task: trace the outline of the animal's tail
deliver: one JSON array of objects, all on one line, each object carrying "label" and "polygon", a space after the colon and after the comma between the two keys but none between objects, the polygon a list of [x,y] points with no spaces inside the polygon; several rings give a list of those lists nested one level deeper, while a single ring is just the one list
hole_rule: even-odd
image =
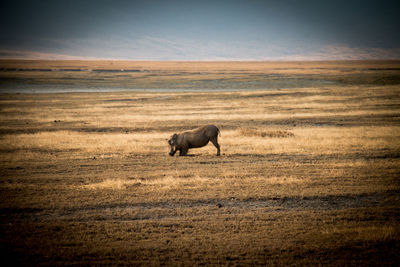
[{"label": "animal's tail", "polygon": [[218,134],[221,138],[221,133],[219,129],[220,128],[217,128],[218,132]]}]

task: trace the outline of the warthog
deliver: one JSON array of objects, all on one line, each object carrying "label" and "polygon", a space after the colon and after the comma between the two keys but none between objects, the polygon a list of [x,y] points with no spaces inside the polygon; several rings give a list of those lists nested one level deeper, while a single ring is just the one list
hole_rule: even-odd
[{"label": "warthog", "polygon": [[190,148],[197,148],[202,147],[207,145],[210,140],[217,149],[217,156],[221,155],[220,154],[220,147],[218,143],[218,134],[220,134],[219,130],[216,126],[212,125],[206,125],[193,130],[180,133],[176,134],[176,133],[172,135],[168,141],[170,146],[170,150],[169,155],[173,157],[177,150],[179,150],[179,156],[185,156]]}]

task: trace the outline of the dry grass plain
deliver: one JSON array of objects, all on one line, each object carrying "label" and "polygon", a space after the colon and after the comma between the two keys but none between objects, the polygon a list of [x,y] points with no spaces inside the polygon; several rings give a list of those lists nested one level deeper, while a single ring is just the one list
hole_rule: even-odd
[{"label": "dry grass plain", "polygon": [[[321,265],[325,266],[360,265],[395,265],[399,262],[400,242],[400,109],[399,62],[262,63],[208,63],[136,63],[125,67],[151,69],[153,76],[138,78],[138,88],[156,88],[164,83],[178,89],[158,92],[135,91],[92,93],[28,94],[0,94],[0,242],[3,255],[11,265],[239,265]],[[335,80],[343,83],[288,89],[179,92],[179,79],[166,82],[166,75],[153,75],[159,71],[186,77],[190,88],[206,88],[219,82],[217,76],[224,75],[230,85],[240,87],[248,81],[285,72],[283,78],[311,75],[314,79]],[[203,148],[190,150],[187,157],[169,157],[166,139],[174,132],[193,128],[208,123],[217,125],[221,131],[220,143],[222,155],[217,158],[215,148],[210,144]],[[2,69],[3,86],[9,86],[10,82],[54,83],[53,75],[70,75],[68,79],[57,80],[68,83],[75,77],[79,87],[92,72],[33,72]],[[0,62],[11,67],[47,68],[50,63],[59,67],[68,64],[82,68],[95,68],[94,63],[70,62],[17,62]],[[106,73],[105,84],[126,80],[117,74]],[[120,68],[126,62],[114,63],[113,67]],[[135,87],[134,79],[125,82]],[[102,66],[111,62],[96,62]],[[38,77],[25,80],[29,75]],[[148,75],[140,72],[131,75]]]}]

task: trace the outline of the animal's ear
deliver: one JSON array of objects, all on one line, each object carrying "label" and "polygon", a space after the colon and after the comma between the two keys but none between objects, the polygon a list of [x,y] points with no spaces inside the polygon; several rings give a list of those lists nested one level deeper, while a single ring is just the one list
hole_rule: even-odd
[{"label": "animal's ear", "polygon": [[177,139],[177,134],[176,133],[171,137],[175,139],[176,137]]}]

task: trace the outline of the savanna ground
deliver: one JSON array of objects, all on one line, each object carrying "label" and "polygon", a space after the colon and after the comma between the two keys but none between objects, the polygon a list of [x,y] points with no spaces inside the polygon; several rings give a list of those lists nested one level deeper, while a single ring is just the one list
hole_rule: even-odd
[{"label": "savanna ground", "polygon": [[[125,92],[33,94],[0,93],[0,241],[3,260],[12,265],[218,265],[395,265],[399,262],[400,228],[400,62],[307,62],[278,63],[90,62],[46,62],[2,61],[0,76],[0,88],[42,87],[126,88]],[[172,133],[194,128],[205,124],[216,124],[221,130],[220,142],[222,155],[218,157],[212,144],[200,149],[192,149],[187,157],[169,157],[166,140]],[[158,92],[128,91],[129,88],[151,88]],[[110,70],[123,68],[132,70],[114,73]],[[108,71],[91,71],[96,68]],[[212,91],[213,87],[225,90]]]}]

